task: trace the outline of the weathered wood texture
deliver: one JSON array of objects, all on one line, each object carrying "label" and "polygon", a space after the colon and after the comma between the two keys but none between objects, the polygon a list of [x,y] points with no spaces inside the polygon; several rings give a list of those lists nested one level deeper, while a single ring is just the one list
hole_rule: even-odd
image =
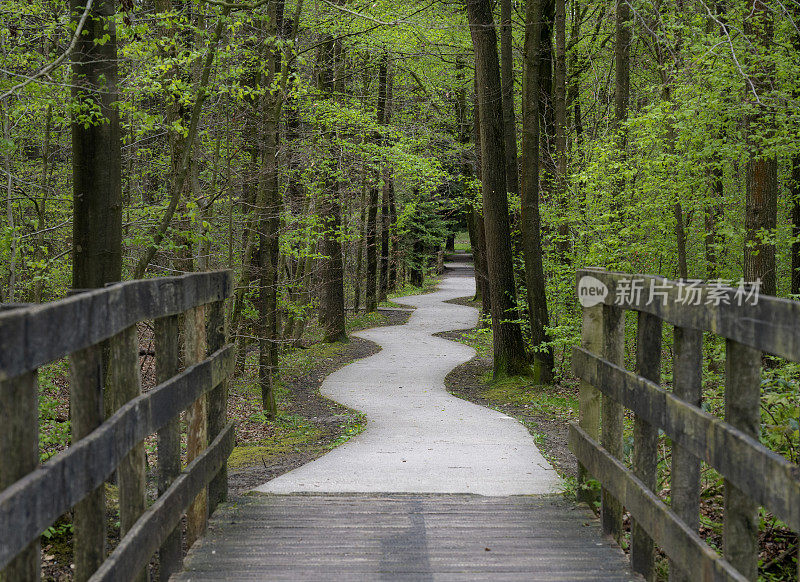
[{"label": "weathered wood texture", "polygon": [[[671,507],[676,514],[692,531],[698,531],[700,523],[700,482],[701,460],[689,450],[673,439],[671,474]],[[675,326],[673,334],[673,394],[688,404],[700,408],[702,395],[702,332]],[[691,573],[681,571],[679,566],[671,560],[669,572],[669,582],[691,582]]]},{"label": "weathered wood texture", "polygon": [[[181,472],[180,429],[180,418],[176,416],[171,419],[157,432],[158,482],[158,496],[161,498]],[[173,315],[155,320],[156,380],[159,384],[164,383],[179,372],[179,315]],[[163,539],[159,552],[159,569],[162,580],[168,580],[170,575],[180,570],[182,563],[182,533],[180,528],[174,528]]]},{"label": "weathered wood texture", "polygon": [[[763,350],[796,361],[800,360],[800,302],[754,296],[747,286],[734,288],[669,281],[658,277],[612,273],[592,269],[578,272],[577,281],[588,275],[607,285],[607,295],[593,293],[600,304],[584,310],[584,324],[594,324],[595,330],[583,328],[584,338],[602,333],[605,338],[603,349],[574,348],[572,369],[583,383],[603,393],[603,429],[601,442],[582,426],[573,423],[569,440],[581,466],[601,482],[603,489],[603,525],[606,532],[616,534],[617,518],[613,504],[606,510],[607,499],[616,497],[631,513],[631,556],[633,568],[649,580],[654,579],[653,543],[658,543],[671,560],[670,581],[729,579],[758,580],[759,505],[765,507],[795,530],[800,530],[800,471],[797,466],[759,443],[761,359]],[[722,559],[698,537],[701,460],[706,462],[725,477],[725,502]],[[703,330],[726,338],[725,421],[701,410]],[[622,318],[617,314],[627,309],[638,311],[637,372],[625,371],[622,356],[615,349],[613,326]],[[672,511],[654,493],[657,484],[658,432],[661,428],[672,441]],[[616,434],[617,405],[634,411],[633,472],[625,467]],[[662,326],[663,321],[674,324],[673,393],[659,387]],[[602,323],[586,317],[600,308],[604,314]]]},{"label": "weathered wood texture", "polygon": [[[4,433],[0,441],[0,490],[5,489],[37,467],[39,462],[38,385],[36,372],[32,372],[0,383],[0,420],[0,425]],[[0,582],[38,581],[40,577],[40,545],[37,537],[0,573]]]},{"label": "weathered wood texture", "polygon": [[[15,524],[16,546],[9,540],[0,541],[0,548],[7,548],[12,556],[21,543],[36,536],[73,505],[73,550],[76,582],[85,582],[104,560],[106,553],[105,509],[105,493],[103,483],[107,475],[86,483],[68,483],[78,489],[73,495],[63,491],[53,491],[51,478],[61,474],[65,486],[71,474],[85,467],[83,458],[69,467],[64,458],[71,451],[79,451],[81,442],[103,423],[104,419],[103,393],[107,374],[103,364],[103,344],[83,348],[69,357],[71,432],[73,446],[65,453],[56,456],[36,472],[29,474],[19,483],[23,486],[4,490],[0,495],[0,522]],[[51,502],[51,507],[37,507],[34,514],[23,511],[33,503],[45,504]],[[6,508],[11,512],[23,512],[17,515],[4,513]],[[6,558],[0,549],[0,564]],[[108,468],[109,476],[116,464]],[[86,455],[86,462],[93,457]]]},{"label": "weathered wood texture", "polygon": [[[683,302],[688,292],[686,286],[681,287],[677,282],[649,275],[634,275],[589,269],[577,271],[577,279],[587,276],[595,277],[605,284],[609,291],[604,300],[605,305],[615,305],[621,283],[628,282],[635,277],[643,282],[642,293],[621,293],[626,299],[620,307],[649,313],[670,324],[686,328],[708,331],[751,347],[795,361],[800,361],[800,335],[797,330],[800,319],[800,302],[764,295],[759,296],[757,304],[753,305],[753,300],[743,301],[741,306],[736,296],[736,289],[697,285],[698,296],[693,295],[690,302]],[[656,286],[660,295],[648,304],[650,285]],[[722,296],[717,305],[715,296]]]},{"label": "weathered wood texture", "polygon": [[[208,394],[208,416],[207,425],[209,443],[213,441],[221,432],[227,424],[228,387],[227,380],[222,382]],[[225,314],[225,305],[223,301],[213,303],[208,306],[207,331],[207,356],[224,347],[226,341]],[[219,472],[209,484],[208,497],[208,513],[213,513],[219,503],[227,499],[228,482],[227,465],[223,465]]]},{"label": "weathered wood texture", "polygon": [[196,306],[223,300],[231,294],[232,276],[228,270],[120,283],[101,289],[77,294],[59,301],[0,313],[0,381],[35,369],[60,358],[108,339],[138,322],[181,313]]},{"label": "weathered wood texture", "polygon": [[759,504],[766,507],[795,530],[800,530],[800,483],[797,466],[765,447],[754,438],[714,416],[688,403],[657,385],[600,359],[580,348],[573,350],[573,370],[575,374],[620,402],[635,413],[661,429],[673,440],[695,456],[712,466]]},{"label": "weathered wood texture", "polygon": [[[109,385],[107,391],[111,414],[141,395],[141,380],[140,376],[138,336],[136,326],[131,326],[110,340],[109,367]],[[117,467],[117,480],[119,492],[120,534],[123,538],[146,508],[146,464],[144,443],[140,441],[126,454]],[[146,582],[145,571],[141,571],[131,579],[140,582]]]},{"label": "weathered wood texture", "polygon": [[[606,359],[622,367],[624,361],[625,315],[623,310],[613,307],[603,306],[603,352]],[[605,393],[602,399],[602,426],[601,441],[606,448],[619,459],[623,453],[623,406],[618,400]],[[623,508],[619,500],[606,488],[601,488],[601,518],[604,532],[612,536],[619,542],[623,532]]]},{"label": "weathered wood texture", "polygon": [[[116,469],[119,487],[121,533],[120,558],[104,566],[112,580],[146,580],[145,566],[154,552],[161,546],[163,580],[180,568],[181,538],[177,525],[194,497],[203,500],[196,518],[189,514],[190,535],[197,537],[206,524],[205,492],[208,482],[218,475],[233,447],[233,428],[225,425],[226,387],[224,380],[233,372],[233,346],[225,346],[224,299],[231,294],[231,272],[218,272],[116,284],[103,289],[80,293],[55,303],[4,310],[0,315],[0,496],[0,581],[37,580],[40,572],[38,535],[61,515],[73,508],[75,581],[89,580],[105,561],[106,547],[104,482]],[[72,446],[38,467],[38,394],[35,368],[66,355],[70,356],[70,407],[72,426]],[[146,319],[156,319],[157,368],[158,386],[142,396],[137,323]],[[159,502],[146,513],[146,463],[143,439],[159,431]],[[180,477],[180,414],[189,408],[188,456],[191,464]],[[189,367],[178,375],[178,322],[180,313],[186,313],[185,362]],[[211,303],[208,335],[211,340],[207,349],[205,305]],[[206,394],[214,390],[210,419],[206,407]],[[207,423],[212,425],[214,444],[208,451]],[[216,499],[224,499],[225,488],[218,484]]]},{"label": "weathered wood texture", "polygon": [[[638,317],[636,357],[638,375],[655,383],[660,383],[661,372],[660,368],[662,336],[662,324],[660,319],[647,313],[639,312]],[[658,474],[658,427],[651,424],[643,417],[636,415],[634,421],[634,438],[633,465],[634,473],[651,492],[657,488]],[[654,546],[653,541],[634,515],[631,521],[631,560],[633,569],[641,574],[648,580],[655,580]]]},{"label": "weathered wood texture", "polygon": [[[186,365],[193,365],[203,360],[206,350],[205,306],[198,306],[188,311],[184,318],[184,361]],[[207,398],[205,393],[196,399],[187,411],[186,419],[187,425],[187,461],[190,462],[197,458],[207,446],[208,438],[207,422],[208,416]],[[208,499],[207,490],[205,486],[198,494],[187,513],[186,542],[189,548],[205,531],[208,515]]]},{"label": "weathered wood texture", "polygon": [[[725,416],[728,423],[750,437],[757,441],[760,433],[760,378],[761,352],[757,350],[728,339],[726,343],[725,384]],[[745,490],[726,478],[725,487],[723,538],[724,555],[747,579],[755,582],[758,578],[758,540],[759,524],[758,505]],[[763,479],[767,476],[754,472],[749,466],[751,482]],[[795,497],[790,501],[800,505],[800,497]],[[800,481],[795,482],[800,486]],[[739,462],[745,461],[746,457]]]},{"label": "weathered wood texture", "polygon": [[573,452],[596,478],[605,484],[608,488],[625,506],[670,558],[682,569],[693,572],[693,580],[705,582],[733,580],[743,582],[747,580],[703,541],[696,532],[683,523],[656,495],[623,464],[575,424],[570,424],[570,447]]},{"label": "weathered wood texture", "polygon": [[282,581],[383,580],[587,581],[619,582],[642,580],[632,573],[623,553],[610,538],[602,536],[597,519],[587,510],[578,508],[558,497],[485,497],[465,495],[336,495],[254,496],[237,500],[237,504],[223,505],[212,520],[206,537],[190,551],[186,561],[186,571],[175,577],[174,581],[260,580]]},{"label": "weathered wood texture", "polygon": [[[595,440],[600,440],[600,428],[602,393],[587,381],[581,380],[579,388],[579,424]],[[582,346],[591,353],[601,353],[603,338],[602,326],[603,322],[603,305],[583,309],[582,320]],[[597,500],[595,494],[587,485],[588,475],[583,464],[578,463],[578,487],[577,498],[579,502],[584,502],[591,505]]]},{"label": "weathered wood texture", "polygon": [[97,429],[28,475],[0,493],[0,522],[7,526],[0,529],[0,567],[4,565],[56,519],[103,483],[111,475],[125,455],[148,435],[157,431],[209,390],[216,386],[233,371],[233,346],[229,345],[201,363],[193,366],[161,385],[127,403]]},{"label": "weathered wood texture", "polygon": [[[130,529],[128,534],[90,580],[94,582],[106,581],[113,582],[130,579],[133,572],[137,572],[146,566],[152,555],[180,524],[182,514],[190,504],[224,465],[234,446],[234,425],[229,423],[220,433],[210,446],[189,464],[164,493],[135,523]],[[169,579],[162,569],[161,580]]]}]

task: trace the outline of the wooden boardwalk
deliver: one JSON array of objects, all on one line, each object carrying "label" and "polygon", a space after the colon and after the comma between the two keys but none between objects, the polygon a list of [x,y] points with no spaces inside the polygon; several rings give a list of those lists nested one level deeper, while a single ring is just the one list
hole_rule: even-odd
[{"label": "wooden boardwalk", "polygon": [[246,581],[362,580],[411,581],[489,580],[496,581],[619,581],[642,580],[631,572],[627,558],[611,539],[602,535],[598,520],[588,511],[555,496],[484,497],[468,495],[372,494],[364,495],[250,495],[219,508],[205,537],[190,552],[185,563],[186,571],[171,579],[186,582],[215,580]]}]

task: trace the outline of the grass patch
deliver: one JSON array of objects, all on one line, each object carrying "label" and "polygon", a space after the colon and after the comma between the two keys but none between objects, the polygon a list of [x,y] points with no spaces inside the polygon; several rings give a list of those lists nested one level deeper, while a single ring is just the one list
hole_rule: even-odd
[{"label": "grass patch", "polygon": [[484,387],[480,396],[495,405],[506,405],[517,406],[531,411],[561,418],[565,420],[578,419],[578,400],[571,392],[567,392],[557,385],[553,386],[537,385],[531,382],[530,378],[518,376],[506,377],[495,382],[491,376],[491,371],[487,371],[480,380]]}]

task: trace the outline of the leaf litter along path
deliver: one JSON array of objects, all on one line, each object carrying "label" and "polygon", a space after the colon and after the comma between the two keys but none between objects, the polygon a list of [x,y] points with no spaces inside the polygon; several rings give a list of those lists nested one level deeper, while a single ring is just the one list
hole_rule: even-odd
[{"label": "leaf litter along path", "polygon": [[320,388],[322,395],[366,414],[367,426],[364,432],[320,458],[257,487],[255,491],[265,493],[470,493],[491,496],[558,493],[562,483],[554,469],[540,453],[527,429],[511,417],[452,396],[445,389],[444,378],[451,370],[474,357],[474,351],[467,346],[432,336],[436,333],[475,327],[479,315],[475,308],[444,302],[475,294],[474,279],[457,273],[469,267],[461,262],[448,265],[453,274],[443,279],[438,291],[430,294],[397,298],[394,302],[416,308],[406,325],[370,329],[353,334],[381,345],[383,351],[344,367],[327,377]]},{"label": "leaf litter along path", "polygon": [[[366,414],[369,423],[363,433],[322,457],[257,487],[252,494],[221,506],[212,519],[206,536],[190,550],[185,563],[186,571],[170,579],[174,582],[225,581],[464,581],[638,581],[620,548],[600,531],[599,522],[587,508],[579,508],[554,493],[562,487],[559,477],[539,452],[526,428],[510,417],[451,396],[444,389],[444,378],[452,368],[474,357],[472,348],[431,335],[438,332],[475,327],[477,309],[443,302],[475,293],[473,278],[455,274],[444,278],[437,293],[394,300],[417,308],[406,325],[367,330],[353,334],[382,345],[382,352],[331,373],[321,387],[321,394]],[[465,272],[464,265],[448,265],[452,270]]]}]

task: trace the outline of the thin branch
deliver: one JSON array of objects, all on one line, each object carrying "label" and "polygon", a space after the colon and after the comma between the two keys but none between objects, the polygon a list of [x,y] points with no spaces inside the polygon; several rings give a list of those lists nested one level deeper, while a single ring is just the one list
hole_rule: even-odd
[{"label": "thin branch", "polygon": [[64,53],[55,60],[41,69],[32,76],[11,88],[10,90],[0,96],[0,101],[3,101],[39,78],[43,76],[48,75],[65,61],[70,54],[74,51],[81,34],[84,26],[89,14],[94,0],[87,0],[86,6],[70,43]]}]

